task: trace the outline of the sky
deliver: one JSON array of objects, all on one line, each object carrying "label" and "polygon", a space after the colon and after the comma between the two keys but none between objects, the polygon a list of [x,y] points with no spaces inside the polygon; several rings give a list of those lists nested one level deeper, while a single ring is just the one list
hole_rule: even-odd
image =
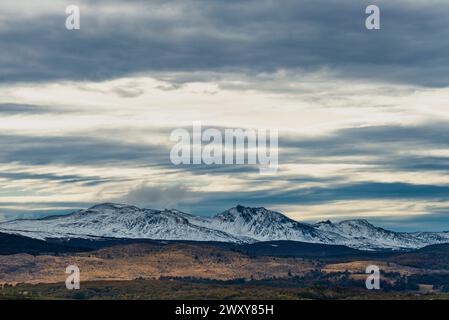
[{"label": "sky", "polygon": [[[277,210],[296,220],[309,222],[363,218],[383,227],[399,231],[426,230],[449,230],[449,2],[441,0],[356,1],[352,0],[247,0],[239,1],[47,0],[1,1],[0,8],[0,220],[38,217],[69,212],[104,202],[120,202],[150,208],[175,208],[198,215],[214,215],[238,204]],[[279,169],[275,175],[260,175],[258,167],[251,165],[173,165],[169,159],[171,147],[170,132],[178,128],[191,128],[194,120],[213,128],[266,128],[279,130]],[[65,29],[66,6],[78,4],[81,14],[81,30]],[[367,30],[365,8],[372,3],[380,7],[381,30]]]}]

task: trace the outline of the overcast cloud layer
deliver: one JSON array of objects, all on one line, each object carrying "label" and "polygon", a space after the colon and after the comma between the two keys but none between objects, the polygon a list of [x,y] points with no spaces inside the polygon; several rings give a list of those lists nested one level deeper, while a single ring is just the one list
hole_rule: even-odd
[{"label": "overcast cloud layer", "polygon": [[[273,0],[225,1],[196,1],[192,0],[172,1],[78,1],[82,15],[81,31],[69,33],[62,26],[65,19],[64,8],[69,2],[60,0],[15,2],[2,0],[0,39],[2,52],[1,61],[1,81],[98,80],[115,78],[130,74],[160,71],[216,71],[223,72],[236,71],[252,74],[282,69],[306,72],[326,70],[340,77],[444,87],[449,84],[449,42],[449,27],[447,20],[449,5],[446,1],[390,1],[356,1],[350,0],[330,1],[314,0],[304,1],[288,0],[280,2]],[[372,32],[364,28],[365,7],[370,4],[378,4],[382,11],[382,32]]]}]

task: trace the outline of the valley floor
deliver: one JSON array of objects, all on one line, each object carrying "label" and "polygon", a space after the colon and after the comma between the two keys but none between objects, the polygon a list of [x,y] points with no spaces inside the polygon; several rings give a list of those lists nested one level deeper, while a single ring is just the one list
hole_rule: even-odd
[{"label": "valley floor", "polygon": [[273,283],[267,284],[248,283],[244,284],[203,283],[194,281],[174,280],[133,280],[131,281],[96,281],[83,283],[80,290],[67,290],[64,283],[46,284],[22,284],[0,289],[0,299],[83,299],[101,300],[105,299],[122,300],[308,300],[312,299],[319,300],[324,299],[367,300],[419,300],[438,299],[449,300],[449,293],[432,292],[370,291],[360,288],[327,287],[319,286],[303,288],[299,287],[291,287],[273,286]]},{"label": "valley floor", "polygon": [[[387,253],[372,253],[348,251],[344,248],[287,242],[270,243],[239,247],[215,243],[179,243],[155,242],[114,245],[82,252],[41,253],[37,254],[19,253],[0,256],[0,298],[7,299],[223,299],[421,299],[449,299],[449,245],[436,245],[411,252]],[[81,273],[81,290],[67,290],[65,286],[66,268],[70,265],[78,266]],[[366,268],[370,265],[377,265],[381,270],[380,290],[369,290],[365,288]]]}]

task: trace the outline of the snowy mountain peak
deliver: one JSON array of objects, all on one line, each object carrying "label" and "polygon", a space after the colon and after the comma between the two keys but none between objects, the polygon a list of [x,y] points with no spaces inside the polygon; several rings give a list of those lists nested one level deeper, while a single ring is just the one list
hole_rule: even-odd
[{"label": "snowy mountain peak", "polygon": [[[256,215],[262,213],[275,213],[275,212],[267,209],[263,207],[247,207],[239,204],[235,207],[228,210],[229,211],[233,211],[238,212],[244,214],[254,214]],[[276,212],[276,213],[282,215],[281,214]]]},{"label": "snowy mountain peak", "polygon": [[224,213],[228,212],[233,214],[235,215],[239,214],[243,214],[254,215],[259,213],[260,212],[265,212],[270,211],[262,207],[257,207],[259,208],[253,207],[248,207],[240,205],[238,205],[225,211]]},{"label": "snowy mountain peak", "polygon": [[366,220],[364,219],[357,219],[353,220],[346,220],[333,224],[338,228],[343,229],[347,231],[348,232],[355,233],[380,232],[385,231],[384,229],[375,226]]},{"label": "snowy mountain peak", "polygon": [[313,226],[293,220],[278,212],[261,207],[246,207],[239,205],[224,212],[204,222],[204,226],[221,230],[244,239],[251,239],[259,241],[269,241],[274,239],[279,240],[292,240],[308,242],[314,241],[321,242],[330,240],[321,231],[313,229]]},{"label": "snowy mountain peak", "polygon": [[339,222],[336,224],[343,225],[358,226],[377,228],[375,226],[371,224],[368,220],[364,219],[353,219],[351,220],[344,220],[340,222]]},{"label": "snowy mountain peak", "polygon": [[258,220],[290,220],[289,218],[278,212],[272,211],[262,207],[247,207],[240,205],[236,206],[219,214],[214,218],[218,219],[222,219],[221,220],[233,222],[239,220],[243,220],[243,222],[247,223],[251,221]]},{"label": "snowy mountain peak", "polygon": [[379,228],[371,224],[368,220],[362,219],[352,219],[350,220],[344,220],[339,222],[333,223],[332,221],[328,220],[321,221],[315,224],[316,227],[328,228],[332,228],[340,226],[340,227],[344,227],[344,226],[348,227],[357,228],[372,228],[374,229]]},{"label": "snowy mountain peak", "polygon": [[329,220],[323,220],[325,221],[321,221],[315,224],[315,226],[322,226],[329,225],[333,225],[333,223]]}]

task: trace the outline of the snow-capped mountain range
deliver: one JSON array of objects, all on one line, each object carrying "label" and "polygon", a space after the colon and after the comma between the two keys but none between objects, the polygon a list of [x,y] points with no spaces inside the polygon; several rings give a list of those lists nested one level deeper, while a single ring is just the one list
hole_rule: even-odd
[{"label": "snow-capped mountain range", "polygon": [[52,216],[40,219],[18,220],[0,223],[0,233],[17,234],[37,239],[62,238],[85,238],[96,239],[100,237],[116,238],[173,240],[214,241],[241,243],[249,243],[261,241],[288,240],[313,243],[345,245],[349,247],[365,250],[391,249],[395,250],[414,249],[419,248],[432,244],[449,243],[449,232],[441,232],[435,233],[427,232],[407,233],[390,231],[374,226],[365,220],[349,220],[336,223],[326,221],[315,224],[302,223],[291,219],[280,213],[262,208],[252,208],[239,205],[220,214],[210,217],[203,217],[195,216],[176,210],[161,210],[143,209],[133,206],[109,203],[97,205],[86,210],[81,210],[68,215],[58,216]]}]

